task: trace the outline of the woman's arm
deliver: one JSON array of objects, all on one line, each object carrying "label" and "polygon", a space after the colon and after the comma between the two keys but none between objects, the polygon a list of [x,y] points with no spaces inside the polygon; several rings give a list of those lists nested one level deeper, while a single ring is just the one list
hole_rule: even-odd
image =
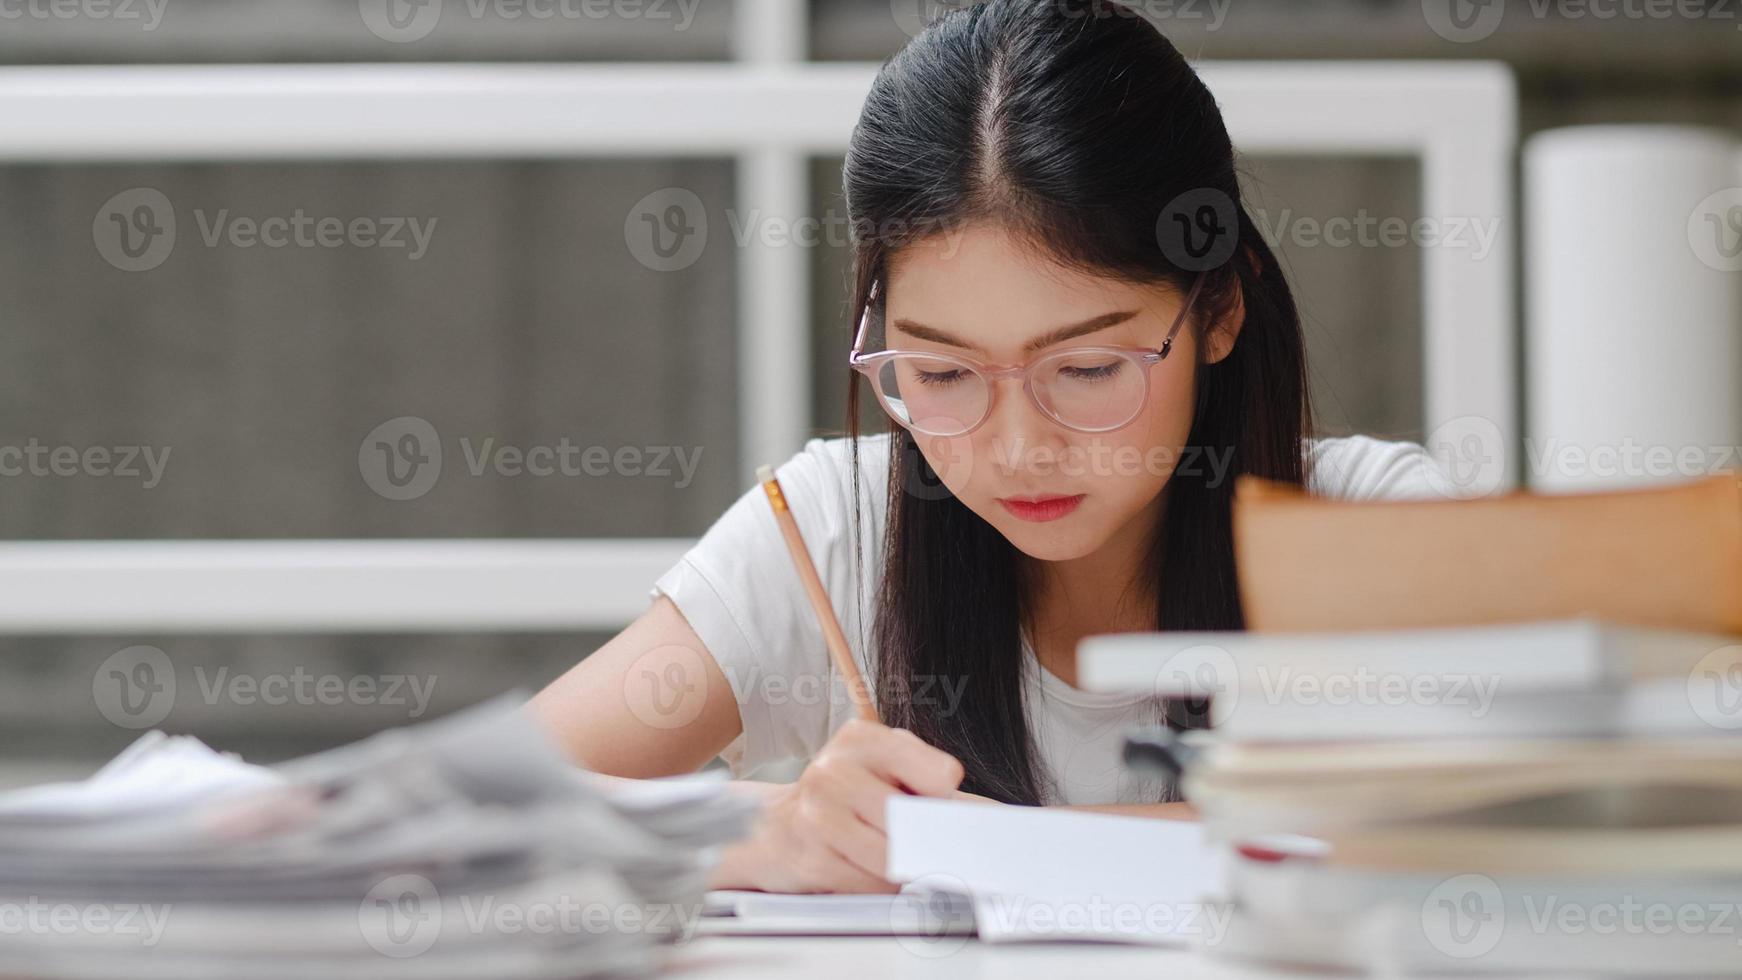
[{"label": "woman's arm", "polygon": [[530,709],[574,761],[590,770],[615,776],[649,778],[694,772],[713,758],[743,730],[737,701],[723,671],[671,599],[661,594],[638,619],[539,693],[530,703]]},{"label": "woman's arm", "polygon": [[[725,848],[708,886],[791,892],[891,892],[897,887],[882,878],[887,858],[883,816],[886,798],[905,792],[948,798],[964,778],[960,763],[909,732],[855,719],[836,731],[793,784],[734,781],[732,790],[756,797],[762,810],[750,836]],[[662,594],[642,617],[539,693],[528,707],[575,761],[593,771],[621,777],[649,778],[692,772],[713,758],[743,730],[739,707],[725,674],[674,603]]]}]

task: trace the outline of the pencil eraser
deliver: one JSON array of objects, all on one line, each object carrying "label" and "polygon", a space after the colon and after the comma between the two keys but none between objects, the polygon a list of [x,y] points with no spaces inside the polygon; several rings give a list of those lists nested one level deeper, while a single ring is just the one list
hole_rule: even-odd
[{"label": "pencil eraser", "polygon": [[766,483],[774,480],[774,470],[770,465],[764,464],[757,468],[756,475],[759,483]]}]

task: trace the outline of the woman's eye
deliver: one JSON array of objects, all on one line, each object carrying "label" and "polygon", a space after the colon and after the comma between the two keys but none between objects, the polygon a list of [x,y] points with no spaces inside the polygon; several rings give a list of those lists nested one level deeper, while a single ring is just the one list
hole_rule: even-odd
[{"label": "woman's eye", "polygon": [[947,371],[933,371],[917,370],[916,375],[920,383],[926,385],[946,385],[959,381],[964,373],[959,369]]},{"label": "woman's eye", "polygon": [[1095,365],[1077,365],[1061,367],[1059,375],[1067,380],[1098,381],[1110,379],[1117,374],[1122,364],[1116,360],[1107,363]]}]

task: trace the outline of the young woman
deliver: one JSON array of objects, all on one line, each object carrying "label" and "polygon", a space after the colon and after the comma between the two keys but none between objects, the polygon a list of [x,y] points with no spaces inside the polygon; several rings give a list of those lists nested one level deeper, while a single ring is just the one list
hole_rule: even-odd
[{"label": "young woman", "polygon": [[874,690],[881,724],[857,721],[761,489],[750,488],[655,586],[647,613],[537,696],[532,708],[582,765],[606,773],[643,778],[691,771],[722,755],[740,778],[777,759],[807,761],[795,783],[743,783],[766,800],[757,833],[725,854],[714,886],[789,891],[888,891],[882,805],[890,794],[970,795],[1010,804],[1071,805],[1166,816],[1189,815],[1169,787],[1131,776],[1118,763],[1123,733],[1178,711],[1150,697],[1087,693],[1075,687],[1074,646],[1089,633],[1240,628],[1229,505],[1236,475],[1254,474],[1350,499],[1431,494],[1433,464],[1419,446],[1360,438],[1309,439],[1300,320],[1282,270],[1240,202],[1233,151],[1215,101],[1176,49],[1146,22],[1108,0],[992,0],[945,16],[885,64],[866,102],[845,163],[845,192],[855,239],[855,367],[892,420],[888,434],[858,437],[858,382],[848,404],[849,438],[816,440],[776,470],[859,663]]}]

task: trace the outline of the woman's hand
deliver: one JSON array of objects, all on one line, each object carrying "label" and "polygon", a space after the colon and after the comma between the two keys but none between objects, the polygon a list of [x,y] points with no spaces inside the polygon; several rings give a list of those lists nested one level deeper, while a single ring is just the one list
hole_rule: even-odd
[{"label": "woman's hand", "polygon": [[751,837],[727,848],[709,883],[711,888],[742,888],[776,892],[895,892],[898,887],[884,878],[887,850],[884,806],[889,797],[906,793],[943,798],[954,797],[964,775],[962,765],[948,753],[931,746],[911,732],[855,718],[839,729],[793,784],[762,787],[763,809]]}]

